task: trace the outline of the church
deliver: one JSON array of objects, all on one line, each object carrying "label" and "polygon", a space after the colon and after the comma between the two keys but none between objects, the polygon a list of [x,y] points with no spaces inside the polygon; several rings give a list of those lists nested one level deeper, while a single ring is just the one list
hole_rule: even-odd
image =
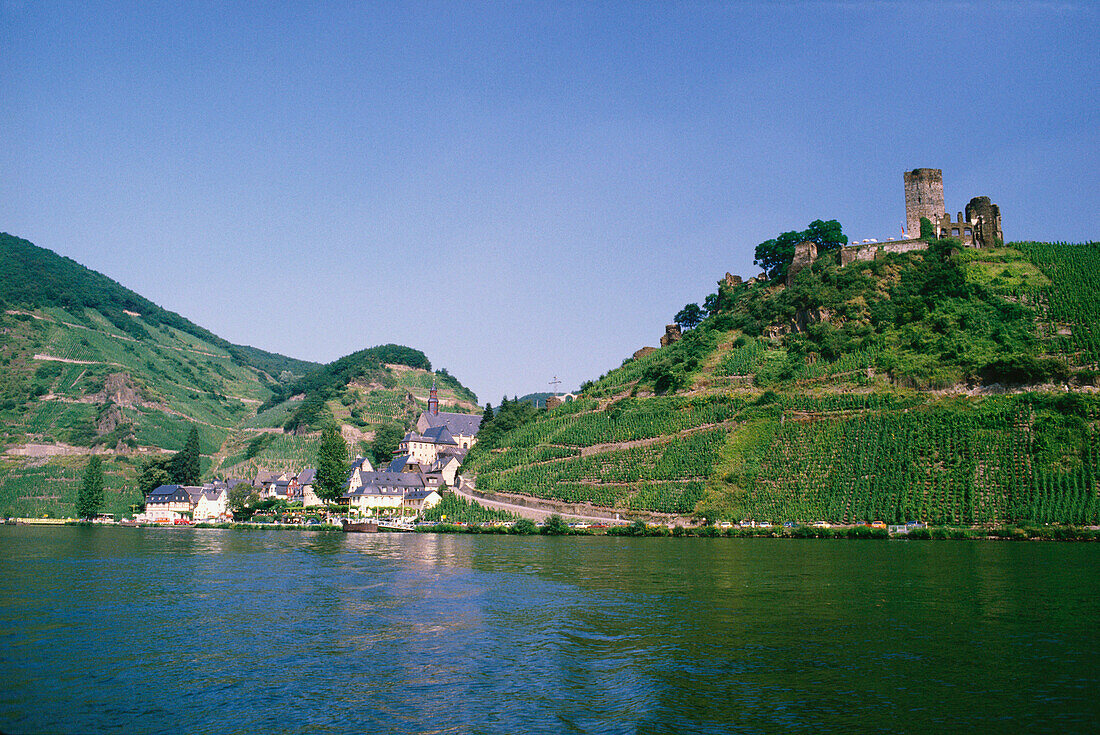
[{"label": "church", "polygon": [[480,415],[440,412],[436,386],[432,385],[427,410],[419,416],[415,430],[406,434],[400,442],[394,458],[387,468],[388,472],[410,472],[441,473],[447,485],[454,486],[457,471],[469,449],[476,443],[476,435],[480,427],[481,419]]}]

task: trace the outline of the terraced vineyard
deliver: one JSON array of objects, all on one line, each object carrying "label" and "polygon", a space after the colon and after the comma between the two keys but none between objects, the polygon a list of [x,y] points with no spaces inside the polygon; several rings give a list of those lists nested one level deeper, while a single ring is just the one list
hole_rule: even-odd
[{"label": "terraced vineyard", "polygon": [[[585,503],[625,511],[768,521],[897,522],[920,520],[938,524],[1067,523],[1100,525],[1100,399],[1092,391],[1100,376],[1100,245],[1026,243],[994,250],[962,252],[948,266],[935,264],[927,252],[893,257],[845,271],[823,267],[821,285],[803,284],[801,292],[734,290],[717,299],[728,306],[695,329],[710,332],[630,361],[587,385],[578,401],[541,414],[472,454],[469,467],[480,491],[526,495],[569,503]],[[795,323],[798,308],[842,316],[838,324],[804,319],[805,328],[775,327]],[[929,282],[946,282],[949,295],[939,304],[920,296]],[[659,376],[671,376],[676,389],[660,390]],[[938,268],[934,276],[921,275],[924,268]]]},{"label": "terraced vineyard", "polygon": [[1100,365],[1100,291],[1100,243],[1077,245],[1028,242],[1017,245],[1051,282],[1049,286],[1018,289],[1019,294],[1039,307],[1041,331],[1049,340],[1049,349],[1072,364],[1096,370]]}]

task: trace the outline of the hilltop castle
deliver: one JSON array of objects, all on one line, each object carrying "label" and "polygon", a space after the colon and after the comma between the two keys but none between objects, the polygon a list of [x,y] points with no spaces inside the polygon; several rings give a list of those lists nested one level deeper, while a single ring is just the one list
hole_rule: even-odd
[{"label": "hilltop castle", "polygon": [[[986,196],[974,197],[954,219],[945,210],[942,169],[919,168],[904,172],[904,187],[906,210],[906,238],[898,240],[889,239],[882,242],[872,239],[850,244],[840,250],[841,266],[857,261],[869,261],[886,254],[908,252],[927,248],[927,242],[919,238],[921,218],[930,220],[935,238],[958,238],[966,247],[989,248],[1004,242],[999,207]],[[802,243],[797,246],[788,277],[812,262],[817,257],[816,246],[812,243]]]}]

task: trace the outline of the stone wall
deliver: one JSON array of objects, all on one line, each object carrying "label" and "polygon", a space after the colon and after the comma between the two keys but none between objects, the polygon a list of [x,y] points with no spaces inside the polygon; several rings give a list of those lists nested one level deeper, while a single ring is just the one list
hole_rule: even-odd
[{"label": "stone wall", "polygon": [[889,241],[878,243],[864,243],[848,246],[841,249],[840,254],[841,267],[857,261],[871,261],[890,253],[902,253],[923,250],[929,247],[925,241],[917,239],[906,239],[908,240]]},{"label": "stone wall", "polygon": [[679,325],[674,323],[666,325],[665,329],[665,333],[660,339],[660,343],[661,347],[666,347],[678,341],[683,337]]},{"label": "stone wall", "polygon": [[793,259],[791,263],[788,267],[787,276],[787,286],[791,284],[795,275],[802,270],[812,265],[817,256],[817,248],[815,243],[811,242],[801,242],[796,245]]},{"label": "stone wall", "polygon": [[1001,219],[999,207],[986,196],[973,197],[965,208],[966,220],[974,225],[974,239],[976,246],[982,248],[995,247],[1003,243],[1004,239],[1001,227]]}]

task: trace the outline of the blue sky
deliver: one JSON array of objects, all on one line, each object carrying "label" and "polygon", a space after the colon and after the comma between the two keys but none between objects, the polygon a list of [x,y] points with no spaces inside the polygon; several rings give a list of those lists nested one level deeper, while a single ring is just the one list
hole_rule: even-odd
[{"label": "blue sky", "polygon": [[323,362],[371,345],[395,341],[421,349],[487,400],[544,389],[554,375],[569,389],[610,369],[644,344],[656,345],[664,325],[687,301],[701,302],[727,270],[749,276],[756,243],[819,218],[837,218],[851,238],[897,236],[905,219],[901,172],[914,167],[942,168],[949,211],[985,194],[1001,206],[1006,238],[1080,241],[1097,238],[1100,107],[1100,10],[1085,2],[458,3],[61,3],[0,1],[0,228],[75,259],[235,342]]}]

